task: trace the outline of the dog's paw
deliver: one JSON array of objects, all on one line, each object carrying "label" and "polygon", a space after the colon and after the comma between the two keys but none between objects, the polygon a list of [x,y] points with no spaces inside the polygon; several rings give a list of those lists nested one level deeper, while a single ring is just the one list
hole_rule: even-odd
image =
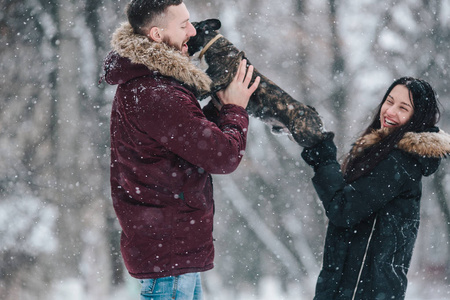
[{"label": "dog's paw", "polygon": [[290,131],[284,126],[272,126],[271,130],[272,134],[279,135],[291,135]]}]

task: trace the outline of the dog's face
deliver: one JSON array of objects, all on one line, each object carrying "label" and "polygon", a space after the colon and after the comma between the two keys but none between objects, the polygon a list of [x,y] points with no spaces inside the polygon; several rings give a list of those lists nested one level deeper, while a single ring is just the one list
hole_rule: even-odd
[{"label": "dog's face", "polygon": [[191,37],[187,44],[188,46],[188,51],[190,56],[194,55],[195,53],[199,51],[213,38],[218,34],[217,30],[221,28],[221,22],[217,19],[209,19],[199,22],[193,22],[192,24],[198,33],[193,37]]}]

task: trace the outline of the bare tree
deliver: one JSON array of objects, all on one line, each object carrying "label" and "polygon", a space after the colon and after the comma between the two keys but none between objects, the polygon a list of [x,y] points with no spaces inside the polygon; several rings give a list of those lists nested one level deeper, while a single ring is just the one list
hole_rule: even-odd
[{"label": "bare tree", "polygon": [[[46,299],[55,286],[72,278],[81,282],[85,299],[99,299],[127,279],[119,250],[119,228],[113,211],[109,193],[109,116],[115,87],[98,84],[103,59],[108,52],[111,34],[125,17],[123,11],[127,1],[2,0],[0,18],[0,239],[0,294],[7,299]],[[449,24],[445,14],[449,1],[416,1],[364,2],[324,0],[320,1],[291,0],[279,4],[269,0],[211,1],[187,1],[193,21],[218,17],[223,23],[222,33],[248,56],[255,67],[298,100],[317,108],[328,130],[336,131],[338,147],[356,130],[367,114],[359,112],[362,106],[376,104],[389,78],[407,74],[427,78],[437,90],[444,108],[441,123],[444,129],[449,126],[448,99]],[[326,219],[310,182],[312,171],[300,159],[301,148],[285,136],[274,136],[264,124],[252,118],[246,155],[240,168],[231,176],[215,178],[216,222],[214,232],[217,247],[215,271],[204,277],[207,289],[216,295],[216,287],[233,285],[236,294],[243,288],[256,289],[263,277],[272,276],[285,283],[299,285],[307,298],[311,297],[321,260]],[[424,231],[435,225],[445,234],[444,253],[449,253],[450,219],[447,182],[450,175],[444,165],[432,180],[424,180],[424,200]],[[419,234],[416,270],[434,267],[435,274],[444,274],[437,268],[449,265],[449,255],[440,255],[431,262],[429,248],[439,242],[436,235]],[[350,28],[360,30],[368,40],[356,39],[369,50],[358,62],[347,22],[359,10],[363,12]],[[365,19],[372,19],[374,25],[360,28]],[[370,78],[370,84],[363,85],[363,78]],[[360,95],[371,96],[362,101]]]},{"label": "bare tree", "polygon": [[[52,289],[48,287],[58,278],[83,278],[87,294],[94,298],[109,292],[111,282],[122,282],[123,268],[118,253],[118,231],[109,197],[109,104],[111,100],[105,96],[106,90],[104,86],[98,87],[97,83],[101,73],[101,62],[107,51],[113,20],[116,25],[118,12],[123,10],[124,3],[113,2],[106,5],[100,1],[50,1],[28,0],[23,2],[11,1],[1,1],[5,13],[0,14],[1,45],[7,45],[1,47],[2,97],[0,104],[3,116],[0,120],[1,131],[0,136],[2,151],[0,183],[1,203],[3,211],[16,212],[4,218],[14,218],[15,223],[11,222],[2,236],[5,243],[1,251],[2,261],[0,265],[2,294],[13,299],[45,298]],[[39,246],[34,240],[40,231],[43,244]],[[6,244],[8,238],[19,242]],[[48,283],[46,289],[41,289],[43,281]],[[24,281],[29,282],[25,289],[21,286]],[[35,220],[29,226],[26,219]],[[101,16],[107,22],[100,22]]]}]

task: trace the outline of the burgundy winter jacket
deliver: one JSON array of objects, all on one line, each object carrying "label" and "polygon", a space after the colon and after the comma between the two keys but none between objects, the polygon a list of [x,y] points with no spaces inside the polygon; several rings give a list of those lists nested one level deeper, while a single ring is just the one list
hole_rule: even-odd
[{"label": "burgundy winter jacket", "polygon": [[[245,150],[248,115],[243,108],[232,105],[225,105],[218,115],[217,125],[206,118],[190,86],[179,76],[178,69],[160,66],[166,62],[180,67],[187,62],[175,51],[170,52],[160,44],[136,43],[143,37],[120,28],[119,37],[113,37],[113,50],[105,61],[105,79],[109,84],[118,85],[112,108],[111,123],[111,191],[114,208],[122,228],[121,250],[127,269],[133,277],[142,279],[164,277],[209,270],[213,267],[214,249],[212,237],[214,205],[212,179],[210,174],[225,174],[236,170]],[[133,45],[131,49],[122,50],[131,41]],[[198,89],[197,79],[192,80]],[[152,54],[143,56],[142,51]],[[171,57],[167,62],[164,55]],[[200,73],[194,72],[195,77]]]}]

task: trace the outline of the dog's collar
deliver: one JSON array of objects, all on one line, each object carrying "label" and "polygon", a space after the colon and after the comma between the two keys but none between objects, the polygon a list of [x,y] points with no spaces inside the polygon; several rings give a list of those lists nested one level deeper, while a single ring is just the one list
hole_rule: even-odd
[{"label": "dog's collar", "polygon": [[210,40],[202,50],[200,53],[198,58],[201,59],[206,52],[212,45],[215,41],[216,42],[219,38],[224,37],[220,34],[216,35],[212,40]]}]

